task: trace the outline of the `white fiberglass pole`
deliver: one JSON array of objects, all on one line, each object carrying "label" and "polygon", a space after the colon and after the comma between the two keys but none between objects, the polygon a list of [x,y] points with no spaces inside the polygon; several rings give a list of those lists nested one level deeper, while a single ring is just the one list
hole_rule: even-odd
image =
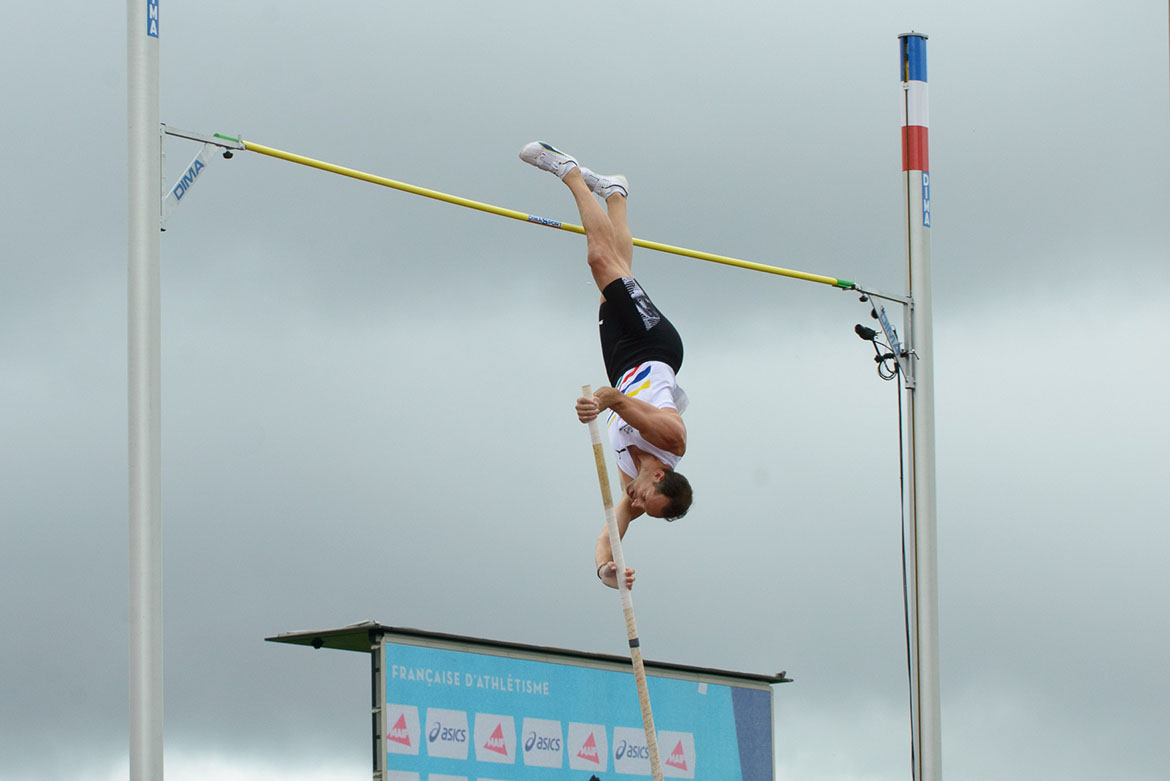
[{"label": "white fiberglass pole", "polygon": [[161,522],[160,273],[161,143],[159,108],[159,0],[127,0],[128,132],[128,335],[130,650],[129,669],[130,781],[160,781],[163,777],[162,569]]},{"label": "white fiberglass pole", "polygon": [[925,34],[910,33],[900,36],[903,101],[902,154],[907,214],[908,279],[912,306],[910,316],[913,356],[912,382],[908,382],[910,480],[908,485],[912,586],[912,686],[915,759],[915,777],[921,781],[940,781],[942,774],[940,717],[938,603],[932,334],[930,234],[930,176],[928,146],[928,102]]},{"label": "white fiberglass pole", "polygon": [[[626,628],[646,741],[650,775],[654,781],[663,781],[664,775],[659,750],[640,643],[631,596],[626,581],[626,569],[620,534],[618,528],[598,420],[594,418],[588,425],[603,504],[607,528]],[[590,385],[582,386],[582,396],[588,398],[594,394]]]}]

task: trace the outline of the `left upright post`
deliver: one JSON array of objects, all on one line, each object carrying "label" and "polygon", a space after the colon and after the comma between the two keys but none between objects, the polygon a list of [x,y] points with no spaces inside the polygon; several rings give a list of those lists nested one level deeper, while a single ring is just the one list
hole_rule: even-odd
[{"label": "left upright post", "polygon": [[160,272],[161,142],[159,107],[159,0],[127,0],[128,192],[128,367],[129,473],[129,699],[130,781],[161,781],[163,774],[162,562],[161,527],[161,403]]}]

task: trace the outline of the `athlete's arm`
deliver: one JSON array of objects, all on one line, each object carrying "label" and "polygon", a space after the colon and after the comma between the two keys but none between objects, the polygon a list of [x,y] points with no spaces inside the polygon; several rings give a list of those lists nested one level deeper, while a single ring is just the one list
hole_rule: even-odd
[{"label": "athlete's arm", "polygon": [[[614,589],[618,588],[616,565],[613,561],[613,555],[608,532],[608,524],[606,524],[599,535],[595,547],[595,564],[597,574],[604,584]],[[632,506],[630,498],[623,490],[614,509],[619,539],[623,539],[631,521],[643,514],[643,510],[637,510]],[[581,422],[585,423],[595,419],[603,408],[600,404],[598,397],[579,397],[576,403],[576,411]],[[635,579],[633,568],[626,567],[626,588],[632,588]],[[621,487],[624,489],[631,479],[627,474],[620,473]],[[609,387],[609,390],[624,398],[621,394]]]},{"label": "athlete's arm", "polygon": [[[618,588],[616,565],[613,561],[613,555],[608,532],[608,525],[602,527],[595,549],[595,564],[597,568],[598,576],[605,585],[614,589]],[[623,539],[631,521],[642,514],[642,510],[636,510],[631,506],[629,497],[623,493],[620,500],[614,509],[618,528],[619,538]],[[635,579],[633,568],[626,567],[626,578],[627,588],[632,588]]]},{"label": "athlete's arm", "polygon": [[680,414],[673,408],[660,408],[641,400],[629,397],[610,387],[598,388],[594,395],[597,400],[599,410],[612,409],[641,434],[646,441],[662,449],[681,457],[686,453],[686,428]]}]

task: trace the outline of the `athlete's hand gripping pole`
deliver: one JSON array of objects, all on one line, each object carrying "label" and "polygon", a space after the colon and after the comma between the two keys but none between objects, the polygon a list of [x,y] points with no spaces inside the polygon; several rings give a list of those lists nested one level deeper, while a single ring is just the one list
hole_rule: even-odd
[{"label": "athlete's hand gripping pole", "polygon": [[[607,528],[617,575],[618,586],[628,637],[652,774],[654,781],[662,781],[663,777],[650,701],[632,602],[625,575],[626,567],[612,497],[604,451],[598,421],[595,417],[588,423],[604,509]],[[594,394],[590,385],[584,385],[581,394],[588,399]]]}]

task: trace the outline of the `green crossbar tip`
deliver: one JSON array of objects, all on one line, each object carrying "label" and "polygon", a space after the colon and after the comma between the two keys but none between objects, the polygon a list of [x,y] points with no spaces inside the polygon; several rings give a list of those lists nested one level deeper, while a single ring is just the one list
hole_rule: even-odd
[{"label": "green crossbar tip", "polygon": [[239,138],[228,136],[223,134],[215,133],[214,137],[235,142],[238,143],[242,143]]}]

